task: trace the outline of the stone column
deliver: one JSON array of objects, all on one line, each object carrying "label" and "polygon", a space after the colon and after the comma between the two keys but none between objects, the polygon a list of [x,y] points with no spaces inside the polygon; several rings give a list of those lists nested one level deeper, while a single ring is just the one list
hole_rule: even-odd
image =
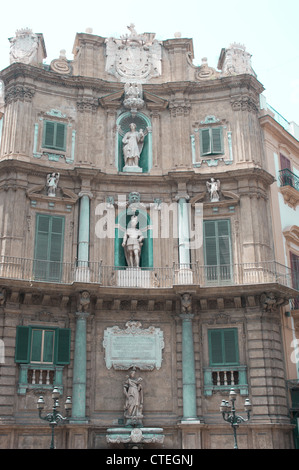
[{"label": "stone column", "polygon": [[87,266],[89,259],[89,243],[90,221],[90,195],[85,193],[80,193],[79,196],[81,197],[80,202],[79,226],[78,245],[78,262],[79,266]]},{"label": "stone column", "polygon": [[188,421],[192,422],[197,421],[199,424],[199,419],[197,418],[196,399],[196,389],[195,366],[192,322],[194,315],[192,312],[192,299],[190,294],[187,293],[182,295],[181,300],[181,312],[180,317],[182,320],[182,368],[183,390],[183,422]]},{"label": "stone column", "polygon": [[74,357],[73,380],[72,403],[73,401],[72,412],[72,421],[87,423],[86,412],[86,347],[87,343],[86,334],[86,325],[89,314],[88,309],[89,311],[90,300],[88,292],[83,292],[81,296],[78,312],[76,312],[77,319],[76,324],[75,346]]}]

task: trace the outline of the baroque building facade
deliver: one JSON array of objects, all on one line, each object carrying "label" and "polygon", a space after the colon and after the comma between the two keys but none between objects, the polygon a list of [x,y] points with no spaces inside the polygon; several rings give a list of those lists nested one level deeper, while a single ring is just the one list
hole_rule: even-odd
[{"label": "baroque building facade", "polygon": [[243,45],[235,44],[221,50],[217,71],[203,59],[201,66],[193,66],[193,40],[179,37],[157,42],[153,33],[138,34],[132,24],[127,35],[117,38],[104,38],[88,32],[76,34],[72,60],[67,60],[64,51],[48,65],[42,64],[47,54],[42,34],[20,29],[11,40],[10,65],[0,73],[5,98],[1,111],[0,189],[1,211],[1,304],[0,308],[2,347],[0,404],[1,448],[48,448],[50,428],[39,419],[36,404],[40,396],[50,410],[52,388],[57,386],[61,403],[69,396],[73,397],[70,421],[54,430],[57,448],[116,448],[201,449],[232,448],[232,431],[219,412],[220,403],[235,388],[238,410],[248,397],[252,404],[252,418],[238,429],[238,441],[241,448],[294,448],[285,362],[287,357],[283,332],[284,310],[298,294],[293,265],[279,257],[273,238],[273,185],[275,177],[265,145],[266,117],[261,115],[259,100],[263,89],[251,65],[250,56]]}]

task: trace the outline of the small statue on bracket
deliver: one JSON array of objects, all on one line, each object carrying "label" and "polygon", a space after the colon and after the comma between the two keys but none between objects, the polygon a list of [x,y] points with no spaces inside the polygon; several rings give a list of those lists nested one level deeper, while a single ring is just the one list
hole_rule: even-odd
[{"label": "small statue on bracket", "polygon": [[60,174],[54,172],[47,175],[46,185],[48,189],[48,196],[53,197],[57,196],[56,195],[56,191],[58,184],[60,176]]}]

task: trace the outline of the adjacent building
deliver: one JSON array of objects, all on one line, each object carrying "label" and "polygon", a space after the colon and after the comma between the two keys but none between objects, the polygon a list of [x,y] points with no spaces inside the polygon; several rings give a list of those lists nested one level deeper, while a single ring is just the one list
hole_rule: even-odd
[{"label": "adjacent building", "polygon": [[[51,410],[53,386],[57,389],[61,406],[69,396],[73,397],[70,421],[55,428],[56,448],[96,448],[213,449],[234,447],[232,431],[218,410],[223,399],[227,400],[232,387],[237,393],[236,405],[242,414],[245,398],[252,403],[251,418],[238,429],[239,448],[294,448],[294,424],[288,384],[298,376],[289,358],[288,341],[295,338],[294,309],[298,292],[296,268],[298,253],[298,224],[293,184],[276,184],[278,171],[284,183],[297,175],[298,142],[259,106],[263,87],[258,80],[245,47],[237,43],[221,50],[217,71],[204,58],[200,67],[193,64],[193,40],[179,36],[158,42],[154,33],[139,34],[131,24],[127,35],[109,39],[88,32],[76,34],[72,60],[67,59],[64,51],[48,65],[43,63],[47,53],[42,34],[20,29],[11,40],[10,65],[0,72],[3,89],[3,105],[0,109],[1,135],[0,162],[0,330],[1,334],[0,443],[2,448],[48,448],[50,443],[50,427],[38,417],[37,402],[45,404],[45,410]],[[292,163],[280,168],[281,154]]]}]

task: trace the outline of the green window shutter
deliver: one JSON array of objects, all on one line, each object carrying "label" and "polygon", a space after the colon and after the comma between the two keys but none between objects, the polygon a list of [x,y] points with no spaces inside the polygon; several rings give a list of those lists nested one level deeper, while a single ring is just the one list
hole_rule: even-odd
[{"label": "green window shutter", "polygon": [[210,129],[204,129],[202,130],[201,131],[201,137],[200,141],[201,147],[201,155],[207,155],[211,153],[211,144],[210,133]]},{"label": "green window shutter", "polygon": [[65,150],[65,142],[66,130],[66,126],[65,124],[57,123],[56,128],[56,136],[55,145],[57,149]]},{"label": "green window shutter", "polygon": [[238,344],[238,332],[236,328],[227,328],[225,329],[214,329],[208,330],[209,348],[209,357],[211,366],[239,365]]},{"label": "green window shutter", "polygon": [[223,143],[222,132],[222,128],[212,128],[211,131],[212,149],[211,153],[214,154],[222,154],[223,152]]},{"label": "green window shutter", "polygon": [[55,332],[52,330],[45,330],[44,333],[43,357],[43,362],[46,363],[53,363],[54,357],[54,342]]},{"label": "green window shutter", "polygon": [[224,351],[225,355],[225,362],[231,364],[237,364],[238,362],[238,357],[237,336],[237,330],[235,329],[224,329],[223,332]]},{"label": "green window shutter", "polygon": [[60,280],[63,256],[64,234],[64,217],[46,215],[37,213],[35,245],[35,263],[34,270],[36,278],[47,280]]},{"label": "green window shutter", "polygon": [[70,363],[70,346],[71,330],[67,328],[61,328],[56,331],[55,346],[55,363],[58,365],[65,365]]},{"label": "green window shutter", "polygon": [[43,145],[46,147],[50,147],[50,148],[54,147],[55,129],[55,123],[53,122],[44,121],[44,140]]},{"label": "green window shutter", "polygon": [[33,362],[42,362],[41,354],[42,348],[42,341],[43,331],[40,329],[32,329],[31,348],[31,352],[30,361]]},{"label": "green window shutter", "polygon": [[67,130],[66,124],[57,122],[49,121],[44,121],[44,129],[43,146],[46,148],[61,150],[65,151],[66,147],[66,128]]},{"label": "green window shutter", "polygon": [[210,221],[204,221],[204,257],[206,277],[208,281],[215,281],[219,280],[228,281],[232,278],[232,254],[231,245],[230,222],[229,220],[214,220]]},{"label": "green window shutter", "polygon": [[18,326],[16,330],[16,341],[15,358],[15,362],[24,364],[29,363],[30,345],[31,330],[30,327],[26,326]]},{"label": "green window shutter", "polygon": [[222,334],[221,330],[216,329],[214,330],[209,330],[209,338],[210,356],[209,354],[210,359],[210,363],[211,365],[216,364],[223,364],[224,361],[222,347]]},{"label": "green window shutter", "polygon": [[223,131],[221,127],[216,128],[201,129],[200,134],[201,137],[200,140],[201,156],[223,154]]}]

